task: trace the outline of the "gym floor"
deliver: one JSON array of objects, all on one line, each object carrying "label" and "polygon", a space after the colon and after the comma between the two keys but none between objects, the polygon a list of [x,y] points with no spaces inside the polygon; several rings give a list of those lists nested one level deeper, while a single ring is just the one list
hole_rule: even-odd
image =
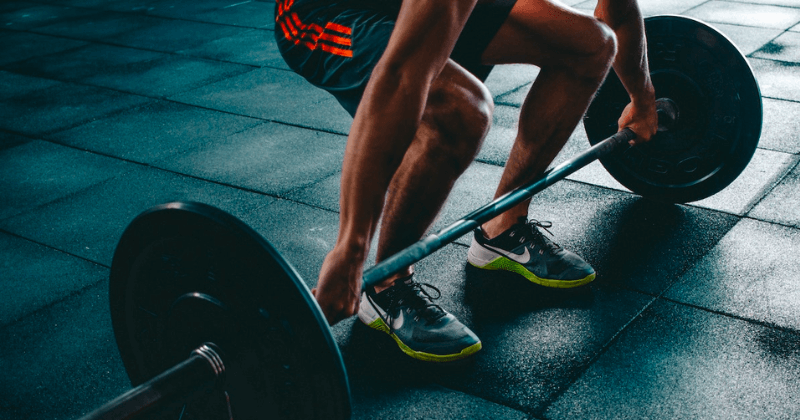
[{"label": "gym floor", "polygon": [[[174,200],[191,200],[215,205],[240,218],[273,243],[290,260],[310,286],[336,236],[341,159],[351,119],[328,94],[313,87],[288,70],[275,49],[273,2],[225,0],[8,0],[0,3],[0,369],[0,419],[74,419],[131,387],[113,339],[108,306],[108,273],[114,248],[125,226],[147,207]],[[465,265],[466,236],[418,264],[419,278],[442,289],[441,304],[470,326],[483,340],[484,350],[471,361],[434,367],[405,358],[389,338],[350,319],[333,327],[351,380],[354,419],[483,418],[522,419],[610,418],[726,418],[781,419],[800,418],[800,259],[800,9],[800,0],[641,0],[644,14],[682,14],[707,21],[731,38],[750,61],[763,93],[764,119],[760,145],[747,169],[730,187],[710,198],[686,205],[660,204],[638,197],[617,184],[596,162],[536,197],[530,216],[554,222],[555,241],[585,257],[600,273],[588,287],[567,291],[544,289],[502,274],[476,272]],[[494,126],[479,157],[457,185],[436,228],[444,226],[490,199],[509,149],[520,105],[538,70],[532,66],[498,66],[486,81],[497,102]],[[578,127],[559,160],[587,147],[583,128]],[[574,7],[591,12],[594,3],[569,0]]]}]

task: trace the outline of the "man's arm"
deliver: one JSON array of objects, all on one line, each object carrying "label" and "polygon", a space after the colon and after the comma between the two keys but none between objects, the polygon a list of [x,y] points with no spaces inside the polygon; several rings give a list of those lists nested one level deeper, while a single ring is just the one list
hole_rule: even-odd
[{"label": "man's arm", "polygon": [[657,116],[655,112],[655,92],[650,78],[647,60],[647,52],[643,19],[636,0],[599,0],[595,13],[596,17],[610,26],[617,36],[618,44],[618,50],[613,67],[630,96],[632,102],[624,110],[619,122],[620,129],[627,127],[632,129],[639,136],[634,142],[647,141],[655,134],[657,127]]},{"label": "man's arm", "polygon": [[360,294],[362,266],[368,253],[369,245],[381,215],[388,186],[420,124],[431,84],[444,67],[463,28],[477,0],[404,0],[387,48],[375,68],[366,89],[352,125],[345,152],[341,186],[341,207],[339,236],[333,250],[325,260],[314,294],[331,324],[356,313]]}]

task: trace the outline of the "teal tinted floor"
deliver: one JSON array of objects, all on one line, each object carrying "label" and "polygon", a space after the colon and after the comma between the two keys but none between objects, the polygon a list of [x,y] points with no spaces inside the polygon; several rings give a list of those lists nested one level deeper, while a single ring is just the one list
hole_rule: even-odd
[{"label": "teal tinted floor", "polygon": [[[332,248],[338,232],[341,162],[352,120],[333,97],[289,71],[275,47],[274,2],[219,0],[14,0],[0,3],[0,349],[0,419],[75,419],[131,387],[115,345],[108,308],[108,274],[118,237],[135,216],[151,206],[174,200],[201,201],[231,212],[269,240],[297,269],[307,286],[314,287],[323,258]],[[332,328],[350,376],[354,419],[800,419],[800,262],[800,3],[796,0],[641,0],[644,14],[679,14],[705,20],[727,35],[748,58],[761,87],[765,121],[758,150],[744,173],[727,190],[700,202],[683,205],[658,204],[630,193],[595,162],[535,197],[529,212],[532,218],[552,221],[555,241],[585,257],[598,271],[595,282],[575,290],[548,290],[507,274],[481,271],[465,264],[469,234],[418,264],[418,277],[442,290],[441,304],[482,337],[484,349],[466,362],[433,366],[407,358],[388,337],[349,319]],[[539,70],[532,66],[496,66],[486,83],[495,99],[494,124],[475,162],[458,182],[434,227],[441,228],[491,199],[515,135],[520,107]],[[579,125],[556,161],[562,161],[586,148],[587,138]],[[591,13],[596,1],[568,0],[566,5]]]}]

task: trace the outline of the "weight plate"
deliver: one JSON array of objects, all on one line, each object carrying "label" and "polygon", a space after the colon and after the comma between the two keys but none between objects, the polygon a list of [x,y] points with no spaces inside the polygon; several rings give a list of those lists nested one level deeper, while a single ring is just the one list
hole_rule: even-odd
[{"label": "weight plate", "polygon": [[203,419],[229,419],[228,402],[234,419],[344,419],[350,417],[350,398],[348,382],[341,355],[318,305],[295,270],[266,240],[233,216],[209,206],[195,203],[170,203],[150,209],[137,217],[125,231],[115,252],[111,270],[109,294],[113,327],[122,360],[134,386],[141,384],[188,357],[191,351],[205,342],[212,342],[220,348],[226,370],[223,388],[187,398],[180,406],[165,413],[164,418]]},{"label": "weight plate", "polygon": [[[659,200],[680,203],[703,199],[725,188],[743,171],[756,150],[761,131],[762,107],[760,91],[751,68],[743,55],[725,36],[705,23],[685,17],[667,15],[646,18],[645,23],[650,71],[657,98],[668,98],[677,106],[678,119],[669,130],[660,132],[649,142],[601,159],[602,164],[617,181],[637,194]],[[623,109],[631,100],[616,74],[612,70],[584,116],[584,124],[590,143],[594,145],[617,132],[617,122]]]}]

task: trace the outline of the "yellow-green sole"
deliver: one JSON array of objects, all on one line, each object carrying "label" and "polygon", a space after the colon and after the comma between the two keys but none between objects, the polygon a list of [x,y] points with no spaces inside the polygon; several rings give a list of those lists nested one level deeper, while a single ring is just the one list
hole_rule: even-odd
[{"label": "yellow-green sole", "polygon": [[464,349],[459,353],[444,355],[440,355],[423,352],[415,351],[402,342],[394,333],[390,333],[388,328],[380,317],[368,325],[369,327],[389,334],[396,342],[402,351],[409,356],[416,359],[429,362],[448,362],[463,359],[472,355],[481,350],[482,344],[480,341],[475,344]]},{"label": "yellow-green sole", "polygon": [[518,263],[505,257],[500,257],[483,266],[476,265],[470,262],[470,264],[480,269],[493,270],[500,270],[512,272],[522,276],[533,283],[552,288],[572,288],[581,286],[589,283],[595,279],[597,274],[593,273],[581,279],[573,280],[563,280],[543,279],[528,271],[525,267]]}]

